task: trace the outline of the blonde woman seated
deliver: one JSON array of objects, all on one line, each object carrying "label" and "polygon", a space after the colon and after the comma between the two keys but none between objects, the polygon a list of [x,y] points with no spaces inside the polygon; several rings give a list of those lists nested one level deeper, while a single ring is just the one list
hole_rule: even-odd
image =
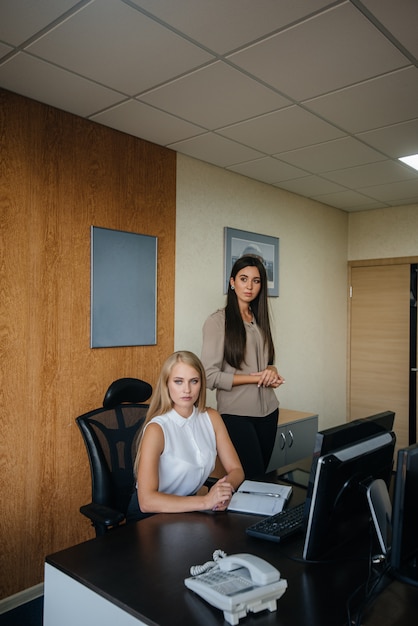
[{"label": "blonde woman seated", "polygon": [[[203,365],[195,354],[187,351],[179,351],[171,355],[163,365],[149,408],[142,433],[135,462],[135,472],[137,480],[137,488],[131,499],[127,515],[127,521],[135,521],[154,513],[171,513],[208,510],[223,511],[227,509],[234,491],[238,488],[245,476],[237,454],[221,417],[217,411],[206,407],[206,380]],[[197,493],[213,470],[217,454],[227,474],[221,478],[203,496]]]}]

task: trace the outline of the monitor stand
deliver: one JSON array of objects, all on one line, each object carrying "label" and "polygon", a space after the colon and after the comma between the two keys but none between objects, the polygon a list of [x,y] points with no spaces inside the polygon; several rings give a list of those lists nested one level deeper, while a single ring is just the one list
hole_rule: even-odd
[{"label": "monitor stand", "polygon": [[376,479],[369,483],[366,490],[367,498],[374,526],[377,536],[382,554],[382,560],[388,555],[391,546],[392,536],[392,526],[391,522],[392,516],[392,507],[387,487],[385,481],[381,479]]},{"label": "monitor stand", "polygon": [[[366,490],[368,503],[382,554],[374,557],[377,563],[379,559],[386,562],[391,547],[392,535],[392,507],[388,491],[385,483],[381,478],[368,483]],[[403,564],[399,570],[394,568],[390,570],[392,577],[400,581],[414,586],[418,586],[418,554],[411,557],[410,561]]]}]

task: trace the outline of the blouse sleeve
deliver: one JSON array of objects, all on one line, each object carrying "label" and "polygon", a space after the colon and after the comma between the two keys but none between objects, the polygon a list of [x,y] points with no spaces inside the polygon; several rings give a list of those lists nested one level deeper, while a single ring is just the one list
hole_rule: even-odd
[{"label": "blouse sleeve", "polygon": [[227,372],[223,371],[224,359],[224,347],[225,325],[224,316],[220,310],[210,316],[203,325],[203,342],[201,360],[206,371],[207,383],[207,387],[212,390],[218,388],[229,392],[232,388],[234,372]]}]

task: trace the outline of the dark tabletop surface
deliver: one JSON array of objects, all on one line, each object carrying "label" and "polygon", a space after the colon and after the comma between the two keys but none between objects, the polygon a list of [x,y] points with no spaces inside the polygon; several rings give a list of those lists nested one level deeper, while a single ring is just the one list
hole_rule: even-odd
[{"label": "dark tabletop surface", "polygon": [[[110,532],[106,536],[94,539],[48,556],[46,561],[68,575],[145,622],[162,626],[181,626],[187,625],[212,626],[225,623],[222,612],[212,607],[185,587],[183,581],[189,574],[190,567],[211,560],[214,550],[221,549],[228,554],[248,552],[265,559],[277,568],[288,583],[288,589],[279,601],[277,611],[249,615],[244,619],[247,626],[263,626],[273,624],[281,626],[342,626],[348,623],[347,603],[351,595],[368,579],[368,560],[356,558],[357,544],[347,548],[345,557],[338,561],[320,564],[307,564],[301,561],[302,536],[298,535],[280,544],[249,537],[244,530],[260,518],[250,515],[229,512],[216,513],[160,514]],[[381,626],[410,626],[412,615],[418,618],[418,589],[395,582],[391,583],[371,606],[362,623]],[[289,506],[304,499],[306,491],[294,486]],[[357,605],[361,598],[359,594],[355,594],[352,606]]]}]

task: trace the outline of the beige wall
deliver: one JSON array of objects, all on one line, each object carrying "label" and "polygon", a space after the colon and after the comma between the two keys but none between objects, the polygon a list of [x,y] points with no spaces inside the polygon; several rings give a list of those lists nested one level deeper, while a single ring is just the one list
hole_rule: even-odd
[{"label": "beige wall", "polygon": [[363,212],[349,213],[349,230],[348,261],[356,260],[418,256],[418,204],[392,208],[386,208]]},{"label": "beige wall", "polygon": [[[206,317],[217,308],[224,306],[223,281],[224,226],[280,237],[280,296],[270,300],[279,370],[286,377],[286,384],[277,393],[283,407],[319,413],[321,427],[332,425],[346,418],[346,341],[347,319],[347,256],[348,214],[344,212],[178,154],[177,161],[175,334],[175,348],[201,352],[201,328]],[[209,392],[209,403],[215,406],[214,394]]]}]

